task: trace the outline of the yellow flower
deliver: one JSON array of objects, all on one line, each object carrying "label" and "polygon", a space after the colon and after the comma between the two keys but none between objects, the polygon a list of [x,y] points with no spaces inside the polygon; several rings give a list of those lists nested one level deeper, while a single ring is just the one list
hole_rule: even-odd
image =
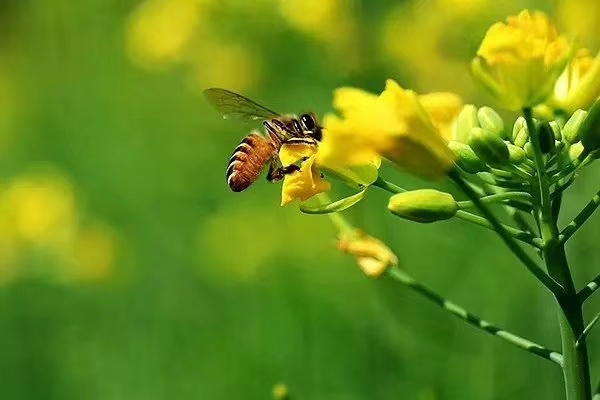
[{"label": "yellow flower", "polygon": [[329,191],[331,187],[330,183],[324,180],[315,165],[316,153],[317,149],[315,144],[299,142],[291,142],[283,145],[280,150],[279,155],[281,162],[284,167],[300,163],[300,170],[286,175],[283,182],[282,189],[282,196],[281,205],[283,206],[297,199],[304,201],[319,193]]},{"label": "yellow flower", "polygon": [[463,107],[463,103],[461,97],[455,94],[447,92],[437,92],[418,96],[418,100],[429,116],[433,125],[438,129],[443,138],[449,141],[454,139],[454,124]]},{"label": "yellow flower", "polygon": [[578,109],[587,109],[600,93],[600,56],[593,57],[588,49],[583,48],[578,50],[575,56],[568,66],[559,77],[555,85],[553,98],[549,105],[553,108],[559,108],[571,113]]},{"label": "yellow flower", "polygon": [[376,278],[385,272],[388,267],[397,265],[398,261],[397,257],[388,246],[379,240],[359,230],[351,230],[340,234],[337,245],[338,249],[343,252],[349,254],[354,255],[361,269],[367,276]]},{"label": "yellow flower", "polygon": [[524,10],[517,16],[508,17],[506,23],[497,23],[490,27],[482,42],[472,65],[474,75],[491,93],[503,105],[509,109],[516,110],[526,107],[532,107],[545,101],[552,93],[555,83],[568,62],[571,54],[571,46],[565,37],[558,34],[556,27],[550,22],[546,14],[541,12]]},{"label": "yellow flower", "polygon": [[[445,93],[438,93],[419,98],[413,91],[405,90],[392,80],[388,80],[384,91],[379,96],[354,88],[345,88],[337,89],[334,94],[334,106],[342,116],[327,115],[324,120],[325,130],[317,157],[318,164],[325,167],[338,165],[349,166],[377,164],[381,157],[385,157],[401,168],[422,178],[435,179],[445,176],[453,164],[454,156],[448,147],[446,137],[450,137],[451,123],[459,113],[462,103],[456,95]],[[427,108],[419,101],[423,99]]]}]

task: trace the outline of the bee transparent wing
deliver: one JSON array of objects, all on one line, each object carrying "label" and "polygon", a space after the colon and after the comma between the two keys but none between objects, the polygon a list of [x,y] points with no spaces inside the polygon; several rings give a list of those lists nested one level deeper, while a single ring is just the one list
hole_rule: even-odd
[{"label": "bee transparent wing", "polygon": [[257,120],[267,120],[275,118],[279,116],[279,114],[241,95],[225,89],[217,88],[210,88],[203,91],[206,98],[221,114],[226,119],[248,120],[252,121]]}]

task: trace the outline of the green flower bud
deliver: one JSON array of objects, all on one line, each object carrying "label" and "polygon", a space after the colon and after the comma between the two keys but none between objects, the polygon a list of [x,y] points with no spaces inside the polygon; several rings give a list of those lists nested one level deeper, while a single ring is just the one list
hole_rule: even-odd
[{"label": "green flower bud", "polygon": [[509,159],[512,164],[520,164],[524,162],[526,160],[527,156],[525,152],[522,148],[517,146],[510,143],[507,143],[507,147],[509,152]]},{"label": "green flower bud", "polygon": [[513,126],[512,134],[511,139],[512,137],[512,142],[516,144],[517,137],[520,131],[524,128],[526,129],[526,120],[521,116],[519,117],[518,117]]},{"label": "green flower bud", "polygon": [[596,150],[600,148],[600,97],[591,106],[586,117],[580,127],[581,141],[585,150],[589,152]]},{"label": "green flower bud", "polygon": [[535,159],[535,155],[531,143],[527,142],[524,146],[523,148],[528,158],[533,159],[531,160]]},{"label": "green flower bud", "polygon": [[455,141],[450,141],[448,144],[449,148],[453,151],[456,157],[455,161],[458,166],[463,170],[467,172],[472,174],[483,171],[487,168],[486,164],[478,157],[470,146],[466,144]]},{"label": "green flower bud", "polygon": [[528,131],[526,127],[522,127],[519,131],[516,136],[513,140],[513,143],[517,146],[523,148],[525,145],[529,140],[529,135]]},{"label": "green flower bud", "polygon": [[453,217],[458,210],[458,205],[451,194],[431,189],[423,189],[419,190],[409,191],[397,194],[391,197],[388,204],[388,209],[394,214],[402,218],[421,223],[429,223],[449,219]]},{"label": "green flower bud", "polygon": [[560,141],[562,140],[562,135],[560,125],[555,121],[550,121],[549,123],[552,130],[553,131],[555,140]]},{"label": "green flower bud", "polygon": [[471,104],[466,104],[463,108],[459,114],[456,121],[455,128],[456,129],[455,136],[456,140],[463,143],[468,143],[470,132],[473,127],[479,127],[479,121],[477,115],[477,108]]},{"label": "green flower bud", "polygon": [[584,147],[582,143],[581,142],[577,142],[570,146],[568,150],[568,157],[570,161],[573,161],[579,158],[579,156],[583,153],[584,149]]},{"label": "green flower bud", "polygon": [[487,172],[482,172],[477,174],[477,176],[485,183],[492,185],[497,185],[498,181],[497,183],[496,177],[491,173]]},{"label": "green flower bud", "polygon": [[476,154],[486,163],[493,166],[506,164],[509,159],[509,154],[507,146],[500,136],[485,129],[479,128],[473,128],[471,131],[471,135],[469,144]]},{"label": "green flower bud", "polygon": [[543,154],[548,154],[555,150],[555,141],[554,132],[550,125],[547,121],[542,121],[538,129],[538,133],[540,142],[540,149]]},{"label": "green flower bud", "polygon": [[505,136],[504,127],[504,123],[501,117],[495,110],[490,107],[485,106],[478,109],[477,116],[481,127],[500,136],[504,138]]},{"label": "green flower bud", "polygon": [[576,110],[569,119],[566,123],[563,128],[563,136],[568,143],[575,143],[581,140],[581,127],[587,115],[587,111],[583,110]]}]

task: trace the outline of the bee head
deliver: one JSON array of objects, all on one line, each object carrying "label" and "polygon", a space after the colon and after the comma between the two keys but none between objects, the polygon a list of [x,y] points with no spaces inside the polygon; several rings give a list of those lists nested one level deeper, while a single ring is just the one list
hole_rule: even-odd
[{"label": "bee head", "polygon": [[322,140],[322,128],[318,124],[315,115],[312,113],[306,113],[300,116],[300,121],[301,125],[304,132],[308,132],[307,136],[311,137],[318,141]]}]

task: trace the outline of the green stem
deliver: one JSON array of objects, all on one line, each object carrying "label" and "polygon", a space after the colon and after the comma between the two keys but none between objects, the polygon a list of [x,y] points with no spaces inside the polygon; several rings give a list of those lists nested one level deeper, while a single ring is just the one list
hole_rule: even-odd
[{"label": "green stem", "polygon": [[590,332],[596,324],[600,319],[600,314],[599,312],[592,320],[584,329],[583,333],[582,334],[578,339],[575,346],[579,346],[580,342],[588,336]]},{"label": "green stem", "polygon": [[[549,275],[562,286],[563,290],[554,292],[555,297],[559,306],[559,320],[564,361],[563,370],[567,400],[591,400],[591,389],[589,364],[586,341],[582,335],[585,328],[582,309],[571,275],[563,243],[559,239],[558,227],[554,218],[549,188],[551,184],[548,178],[538,135],[534,123],[531,108],[524,108],[523,113],[530,135],[530,142],[533,149],[538,179],[537,193],[538,201],[536,212],[540,226],[544,245],[542,251]],[[579,337],[581,341],[577,344]]]},{"label": "green stem", "polygon": [[[517,229],[507,225],[502,224],[507,233],[514,238],[528,244],[541,249],[541,243],[540,239],[527,232]],[[474,214],[462,210],[458,210],[455,216],[458,218],[471,223],[487,228],[491,230],[495,230],[494,225],[488,220],[478,215]]]},{"label": "green stem", "polygon": [[[506,200],[513,200],[527,202],[531,203],[532,197],[529,193],[523,192],[503,192],[486,196],[480,198],[481,202],[485,204],[500,202]],[[458,204],[459,208],[474,208],[475,206],[472,201],[459,201]]]},{"label": "green stem", "polygon": [[579,302],[583,304],[586,300],[588,298],[600,287],[600,274],[599,274],[582,289],[578,292],[577,297],[578,295]]},{"label": "green stem", "polygon": [[600,190],[594,196],[586,205],[581,211],[573,220],[573,221],[566,226],[560,234],[559,238],[562,243],[564,243],[569,240],[570,237],[581,227],[600,205]]},{"label": "green stem", "polygon": [[388,181],[380,177],[377,178],[377,179],[372,185],[383,189],[395,194],[404,192],[407,190],[403,188],[394,184],[394,183]]},{"label": "green stem", "polygon": [[[541,243],[539,239],[528,233],[512,227],[502,224],[507,233],[514,238],[523,242],[539,248],[541,247]],[[457,218],[461,219],[492,230],[495,230],[494,225],[492,224],[486,219],[482,217],[459,209],[456,214]],[[373,185],[395,194],[407,191],[406,190],[388,181],[383,178],[379,177]],[[494,197],[494,196],[501,197],[507,193],[499,194],[487,196],[488,200]]]},{"label": "green stem", "polygon": [[531,273],[550,290],[554,293],[560,293],[563,289],[558,283],[544,272],[527,254],[516,242],[494,215],[484,204],[480,202],[479,198],[476,193],[471,190],[470,186],[466,184],[464,180],[453,170],[449,175],[456,183],[463,192],[472,200],[484,217],[490,221],[494,229],[505,243],[522,262]]},{"label": "green stem", "polygon": [[502,329],[470,313],[463,308],[452,302],[443,298],[443,297],[428,287],[420,283],[405,272],[397,267],[392,267],[387,272],[388,275],[397,281],[405,285],[443,309],[448,312],[469,324],[499,338],[504,340],[511,344],[534,354],[547,360],[553,361],[562,367],[562,355],[524,338]]},{"label": "green stem", "polygon": [[549,179],[550,185],[553,185],[582,168],[586,166],[594,160],[595,158],[593,154],[589,154],[581,156],[570,163],[556,173],[551,175]]}]

